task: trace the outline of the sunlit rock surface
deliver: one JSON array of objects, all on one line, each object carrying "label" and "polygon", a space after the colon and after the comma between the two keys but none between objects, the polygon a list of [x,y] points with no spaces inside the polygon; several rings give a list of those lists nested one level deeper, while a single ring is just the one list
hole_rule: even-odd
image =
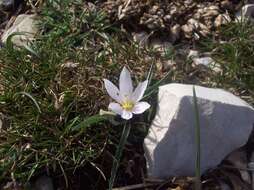
[{"label": "sunlit rock surface", "polygon": [[[159,87],[157,113],[151,125],[149,133],[144,141],[145,155],[147,160],[148,172],[149,176],[157,178],[167,178],[171,176],[195,176],[196,147],[195,142],[195,117],[193,99],[193,86],[181,84],[169,84]],[[254,121],[254,112],[253,108],[241,99],[230,93],[220,89],[215,89],[195,86],[198,102],[200,120],[201,136],[201,172],[203,173],[207,170],[216,167],[229,153],[245,144],[252,130]]]}]

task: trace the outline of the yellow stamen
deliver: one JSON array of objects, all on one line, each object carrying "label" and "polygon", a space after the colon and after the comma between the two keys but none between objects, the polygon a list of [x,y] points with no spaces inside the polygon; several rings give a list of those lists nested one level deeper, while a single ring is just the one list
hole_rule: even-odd
[{"label": "yellow stamen", "polygon": [[134,105],[135,104],[131,101],[126,101],[122,103],[122,107],[124,110],[131,111],[133,109]]}]

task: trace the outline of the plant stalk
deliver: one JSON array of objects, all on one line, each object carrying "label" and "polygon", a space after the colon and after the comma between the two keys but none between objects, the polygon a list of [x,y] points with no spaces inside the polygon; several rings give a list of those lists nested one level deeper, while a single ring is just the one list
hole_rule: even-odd
[{"label": "plant stalk", "polygon": [[199,112],[195,88],[193,85],[193,97],[194,105],[195,121],[195,135],[196,153],[196,157],[195,174],[195,178],[196,176],[195,183],[195,190],[201,190],[202,186],[201,185],[201,174],[200,167],[201,153],[200,136],[200,123]]},{"label": "plant stalk", "polygon": [[109,190],[112,190],[114,183],[116,175],[119,165],[120,160],[122,155],[123,149],[126,143],[127,139],[128,138],[131,126],[128,122],[126,122],[123,129],[120,141],[118,147],[116,151],[115,158],[114,158],[112,167],[111,172],[111,176],[109,182]]}]

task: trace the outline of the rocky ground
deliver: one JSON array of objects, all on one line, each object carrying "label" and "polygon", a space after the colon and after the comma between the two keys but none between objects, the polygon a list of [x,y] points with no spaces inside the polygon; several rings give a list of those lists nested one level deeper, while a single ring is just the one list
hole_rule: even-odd
[{"label": "rocky ground", "polygon": [[[89,2],[84,4],[84,8],[89,9],[103,10],[112,23],[117,25],[121,25],[122,28],[133,34],[137,33],[144,32],[150,36],[160,36],[173,43],[179,42],[184,39],[193,40],[197,40],[201,37],[207,36],[212,34],[216,34],[216,29],[222,25],[231,21],[234,17],[235,12],[239,10],[243,2],[239,0],[227,0],[197,1],[193,0],[177,1],[166,0],[168,1],[150,0],[144,0],[140,1],[136,0],[111,0],[106,1],[96,1],[95,3]],[[1,23],[0,27],[1,33],[9,27],[18,14],[26,12],[32,12],[27,7],[39,6],[40,1],[37,1],[35,5],[20,1],[8,0],[1,0],[0,5]]]},{"label": "rocky ground", "polygon": [[170,41],[174,43],[184,38],[189,39],[198,39],[202,36],[210,35],[215,32],[218,27],[231,21],[232,17],[241,5],[240,1],[232,1],[228,0],[222,1],[196,1],[192,0],[178,1],[138,1],[134,0],[126,1],[122,0],[112,1],[109,0],[98,6],[107,12],[108,16],[112,22],[118,22],[122,24],[124,28],[130,31],[137,32],[141,30],[144,30],[149,33],[161,33],[165,38],[169,38]]}]

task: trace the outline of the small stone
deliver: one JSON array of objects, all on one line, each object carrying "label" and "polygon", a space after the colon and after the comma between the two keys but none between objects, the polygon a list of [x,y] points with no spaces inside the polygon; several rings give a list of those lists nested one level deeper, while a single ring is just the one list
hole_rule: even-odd
[{"label": "small stone", "polygon": [[164,15],[164,11],[163,10],[159,10],[156,14],[160,17],[162,17]]},{"label": "small stone", "polygon": [[170,15],[178,14],[177,13],[179,12],[177,7],[176,6],[172,6],[170,9],[170,13],[169,11]]},{"label": "small stone", "polygon": [[199,58],[194,58],[193,61],[195,65],[203,65],[208,67],[209,65],[214,63],[214,60],[210,57],[203,57]]},{"label": "small stone", "polygon": [[147,28],[153,30],[157,28],[158,26],[158,25],[154,23],[149,23],[151,24],[147,24]]},{"label": "small stone", "polygon": [[196,50],[189,50],[189,52],[187,56],[187,58],[192,58],[190,59],[195,58],[199,56],[199,52]]},{"label": "small stone", "polygon": [[204,8],[202,7],[198,9],[197,12],[198,13],[201,15],[203,15],[205,12]]},{"label": "small stone", "polygon": [[143,24],[152,24],[154,20],[152,20],[154,19],[150,17],[146,20],[145,20]]},{"label": "small stone", "polygon": [[192,38],[194,28],[193,25],[188,25],[186,24],[181,26],[181,30],[182,30],[185,37],[189,39]]},{"label": "small stone", "polygon": [[224,25],[230,22],[231,22],[231,18],[230,18],[229,14],[222,14],[218,15],[215,19],[214,24],[215,27],[221,27],[219,26]]},{"label": "small stone", "polygon": [[187,21],[188,24],[193,26],[193,27],[197,29],[199,26],[199,22],[196,20],[192,18]]},{"label": "small stone", "polygon": [[165,55],[165,54],[168,49],[172,49],[173,47],[173,46],[170,42],[166,41],[163,41],[159,39],[153,39],[150,44],[151,47],[157,51],[161,53],[162,56]]},{"label": "small stone", "polygon": [[218,73],[220,73],[222,71],[220,65],[214,61],[211,57],[196,57],[192,59],[194,64],[194,66],[203,66],[210,69],[215,72]]},{"label": "small stone", "polygon": [[205,11],[214,10],[219,10],[219,7],[216,5],[212,5],[208,7],[205,7]]},{"label": "small stone", "polygon": [[[195,133],[196,125],[193,98],[193,85],[179,84],[170,84],[159,87],[157,112],[151,126],[148,134],[144,141],[144,147],[148,170],[148,175],[153,178],[166,179],[173,176],[195,176],[196,149],[195,138]],[[200,169],[202,174],[208,170],[214,168],[230,153],[246,144],[253,128],[254,118],[254,110],[251,106],[241,99],[230,93],[221,89],[206,88],[199,86],[195,86],[196,93],[199,112],[201,151]]]},{"label": "small stone", "polygon": [[172,20],[172,16],[170,15],[165,15],[163,19],[167,22],[170,22]]},{"label": "small stone", "polygon": [[3,125],[3,123],[0,117],[0,130],[1,132]]},{"label": "small stone", "polygon": [[154,5],[150,11],[150,14],[156,14],[159,8],[159,6],[158,5]]},{"label": "small stone", "polygon": [[136,32],[132,33],[133,39],[133,40],[141,46],[144,46],[148,44],[149,36],[150,35],[146,32],[142,31],[143,32],[135,33]]},{"label": "small stone", "polygon": [[207,12],[203,15],[201,16],[206,17],[213,17],[218,15],[219,13],[220,12],[216,9],[211,9],[207,10]]},{"label": "small stone", "polygon": [[170,36],[169,37],[171,42],[174,43],[180,38],[180,34],[181,28],[179,24],[175,24],[174,26],[170,28]]},{"label": "small stone", "polygon": [[220,5],[221,7],[227,10],[233,10],[233,6],[232,2],[229,1],[229,0],[225,0],[221,2]]},{"label": "small stone", "polygon": [[201,14],[198,12],[194,14],[193,17],[194,19],[199,20],[201,18]]},{"label": "small stone", "polygon": [[12,37],[12,41],[15,45],[19,46],[23,46],[28,44],[27,43],[33,40],[35,35],[38,31],[37,22],[37,17],[39,17],[35,14],[27,15],[29,14],[20,14],[16,19],[12,27],[11,27],[6,31],[3,34],[1,39],[3,43],[5,43],[9,36],[14,33],[17,32],[25,33],[21,35],[16,35]]},{"label": "small stone", "polygon": [[185,5],[189,6],[193,4],[194,3],[193,0],[185,0],[184,3]]},{"label": "small stone", "polygon": [[204,24],[200,23],[199,22],[199,27],[200,31],[199,31],[203,36],[207,36],[210,32],[209,28]]}]

